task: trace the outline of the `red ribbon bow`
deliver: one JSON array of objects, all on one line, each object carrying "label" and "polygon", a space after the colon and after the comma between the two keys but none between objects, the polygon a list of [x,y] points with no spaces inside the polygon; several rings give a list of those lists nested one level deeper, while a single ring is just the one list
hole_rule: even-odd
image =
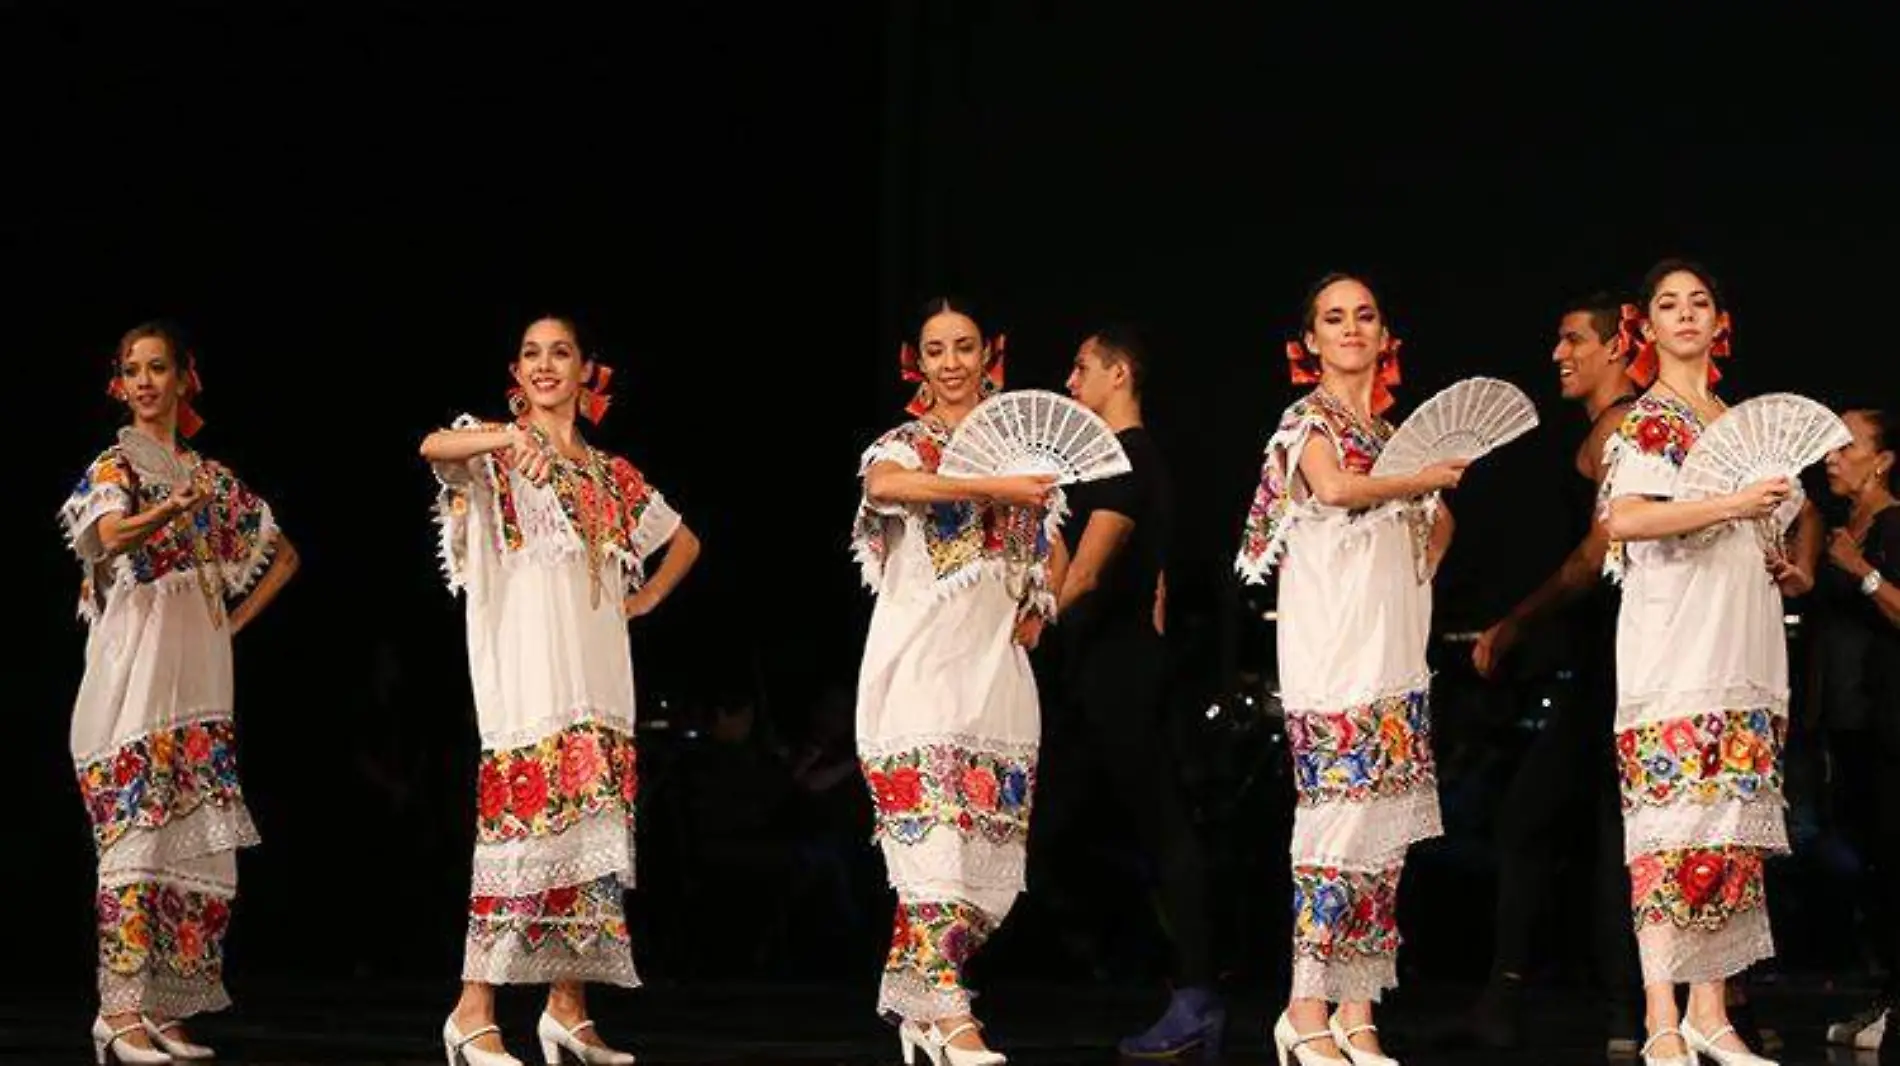
[{"label": "red ribbon bow", "polygon": [[[1398,354],[1403,341],[1388,333],[1379,350],[1377,366],[1371,399],[1371,414],[1378,416],[1391,408],[1395,401],[1391,387],[1402,383]],[[1317,357],[1307,352],[1300,341],[1289,341],[1284,348],[1289,362],[1291,382],[1297,385],[1317,384],[1322,380]]]},{"label": "red ribbon bow", "polygon": [[[1619,342],[1628,350],[1633,349],[1636,354],[1629,367],[1628,374],[1640,387],[1648,388],[1656,379],[1659,372],[1659,357],[1654,342],[1643,338],[1641,330],[1646,321],[1645,316],[1633,304],[1622,304],[1618,332]],[[1722,375],[1713,360],[1731,356],[1732,320],[1727,311],[1719,314],[1709,353],[1711,357],[1708,367],[1707,383],[1712,386],[1721,380]]]}]

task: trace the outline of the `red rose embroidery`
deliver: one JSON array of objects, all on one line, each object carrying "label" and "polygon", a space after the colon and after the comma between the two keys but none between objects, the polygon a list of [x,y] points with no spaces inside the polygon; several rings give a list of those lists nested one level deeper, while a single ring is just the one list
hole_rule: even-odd
[{"label": "red rose embroidery", "polygon": [[913,810],[921,806],[923,789],[921,775],[915,767],[899,767],[889,775],[889,788],[891,793],[893,808],[901,810]]},{"label": "red rose embroidery", "polygon": [[545,774],[538,762],[524,759],[517,761],[510,782],[510,787],[515,813],[525,821],[531,820],[542,813],[548,798],[548,789]]},{"label": "red rose embroidery", "polygon": [[1704,906],[1713,898],[1723,882],[1727,864],[1722,856],[1712,852],[1696,852],[1687,857],[1678,871],[1678,882],[1685,902],[1692,908],[1698,909]]},{"label": "red rose embroidery", "polygon": [[483,762],[479,774],[478,801],[480,816],[485,820],[497,819],[506,809],[509,797],[508,784],[500,772],[492,762]]}]

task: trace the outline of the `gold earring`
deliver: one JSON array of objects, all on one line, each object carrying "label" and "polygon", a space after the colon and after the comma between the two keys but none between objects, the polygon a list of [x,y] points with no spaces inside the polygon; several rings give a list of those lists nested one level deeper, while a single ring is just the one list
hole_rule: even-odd
[{"label": "gold earring", "polygon": [[521,416],[527,408],[527,402],[524,393],[514,393],[509,396],[507,405],[510,412],[517,417]]}]

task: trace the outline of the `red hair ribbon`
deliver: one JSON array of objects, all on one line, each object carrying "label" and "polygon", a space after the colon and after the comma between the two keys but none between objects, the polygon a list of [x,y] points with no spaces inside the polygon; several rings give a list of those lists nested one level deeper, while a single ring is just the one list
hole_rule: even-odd
[{"label": "red hair ribbon", "polygon": [[[579,394],[576,399],[578,414],[597,426],[603,420],[611,401],[606,391],[612,376],[612,368],[604,363],[594,362],[592,371],[582,382]],[[511,411],[518,415],[525,413],[526,393],[517,385],[510,388],[507,393],[508,403]]]},{"label": "red hair ribbon", "polygon": [[[1379,350],[1371,400],[1371,415],[1380,416],[1396,402],[1390,388],[1402,382],[1398,354],[1403,341],[1388,333]],[[1317,384],[1321,379],[1317,357],[1309,354],[1300,341],[1289,341],[1284,349],[1290,365],[1291,381],[1297,385]]]},{"label": "red hair ribbon", "polygon": [[[922,369],[919,353],[911,343],[906,342],[900,346],[900,368],[903,381],[917,383],[918,389],[904,410],[913,417],[922,417],[934,406],[935,400]],[[984,375],[980,383],[980,398],[985,399],[1003,389],[1007,336],[1000,334],[986,341],[983,349]]]},{"label": "red hair ribbon", "polygon": [[[1659,358],[1654,342],[1643,338],[1640,330],[1647,320],[1633,304],[1623,304],[1618,331],[1619,339],[1628,351],[1633,349],[1636,354],[1628,369],[1628,374],[1640,387],[1648,388],[1656,379],[1659,372]],[[1718,317],[1710,349],[1707,382],[1712,386],[1721,380],[1722,375],[1713,360],[1717,358],[1725,358],[1731,356],[1732,321],[1728,312],[1722,312]]]},{"label": "red hair ribbon", "polygon": [[[176,408],[176,428],[178,433],[188,439],[201,430],[204,422],[190,402],[204,390],[195,366],[195,362],[187,355],[186,389]],[[119,402],[127,402],[128,398],[121,376],[115,373],[108,385],[107,394]]]}]

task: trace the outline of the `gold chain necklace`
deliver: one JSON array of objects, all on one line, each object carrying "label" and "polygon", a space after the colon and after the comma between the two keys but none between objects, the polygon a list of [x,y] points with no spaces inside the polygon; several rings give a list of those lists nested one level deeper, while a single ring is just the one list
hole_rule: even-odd
[{"label": "gold chain necklace", "polygon": [[585,501],[576,493],[576,509],[582,513],[585,530],[583,537],[586,543],[590,582],[590,608],[599,609],[602,589],[603,547],[606,536],[605,509],[607,487],[598,451],[588,446],[587,476],[593,489],[593,507],[588,507]]},{"label": "gold chain necklace", "polygon": [[[553,478],[567,483],[555,486],[557,497],[564,496],[571,501],[572,518],[584,545],[589,576],[590,609],[599,609],[603,587],[604,545],[608,535],[604,512],[608,487],[606,472],[598,450],[583,443],[586,454],[585,465],[560,453],[549,436],[538,427],[528,426],[529,430],[543,451],[555,459]],[[584,476],[593,489],[593,506],[589,507],[574,481]]]}]

